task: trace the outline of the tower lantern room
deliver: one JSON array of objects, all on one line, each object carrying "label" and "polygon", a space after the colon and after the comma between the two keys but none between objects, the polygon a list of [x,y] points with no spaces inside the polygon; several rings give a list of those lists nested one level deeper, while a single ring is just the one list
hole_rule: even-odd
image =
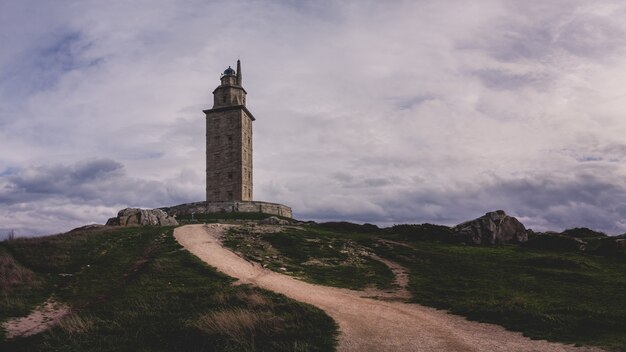
[{"label": "tower lantern room", "polygon": [[214,97],[214,103],[213,108],[216,108],[230,106],[241,105],[245,106],[246,102],[246,95],[247,93],[241,85],[242,78],[240,61],[238,59],[237,64],[237,72],[229,66],[221,75],[220,78],[221,84],[213,91]]}]

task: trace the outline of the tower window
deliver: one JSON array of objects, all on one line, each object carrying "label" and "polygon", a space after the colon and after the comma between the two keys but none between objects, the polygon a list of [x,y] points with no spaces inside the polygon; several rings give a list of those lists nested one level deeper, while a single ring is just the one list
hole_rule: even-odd
[{"label": "tower window", "polygon": [[228,142],[232,142],[233,140],[233,136],[232,135],[228,135],[227,138]]},{"label": "tower window", "polygon": [[232,179],[233,177],[233,173],[232,172],[228,172],[228,179]]},{"label": "tower window", "polygon": [[229,200],[233,198],[233,192],[231,191],[229,191],[227,192]]}]

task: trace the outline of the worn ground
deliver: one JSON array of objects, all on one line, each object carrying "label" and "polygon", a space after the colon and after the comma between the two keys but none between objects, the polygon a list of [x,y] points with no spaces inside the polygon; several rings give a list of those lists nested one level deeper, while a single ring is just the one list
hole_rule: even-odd
[{"label": "worn ground", "polygon": [[258,264],[249,262],[222,246],[219,239],[229,225],[212,224],[208,225],[189,225],[175,229],[174,235],[181,245],[205,262],[230,276],[237,278],[243,283],[248,283],[283,294],[291,298],[314,305],[324,310],[339,324],[340,332],[338,351],[540,351],[600,351],[595,348],[577,348],[573,346],[529,339],[518,333],[510,332],[499,326],[469,321],[461,317],[423,306],[393,301],[385,301],[364,297],[368,294],[363,292],[311,284],[263,268]]},{"label": "worn ground", "polygon": [[53,326],[70,313],[69,307],[50,298],[41,305],[33,310],[28,316],[11,319],[3,323],[2,326],[5,330],[7,339],[11,339],[19,337],[25,337],[37,334],[46,330]]}]

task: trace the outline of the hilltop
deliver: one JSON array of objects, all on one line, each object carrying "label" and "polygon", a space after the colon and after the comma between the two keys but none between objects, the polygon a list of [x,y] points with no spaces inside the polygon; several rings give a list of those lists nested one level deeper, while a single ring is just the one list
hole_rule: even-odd
[{"label": "hilltop", "polygon": [[[312,223],[292,222],[288,225],[259,225],[268,215],[231,213],[202,218],[178,218],[180,224],[206,222],[230,222],[237,225],[223,235],[222,242],[245,258],[262,266],[307,282],[364,291],[380,300],[416,303],[450,311],[475,320],[497,324],[534,338],[626,351],[626,311],[621,303],[626,297],[626,261],[620,252],[599,250],[594,241],[606,240],[602,234],[576,229],[561,233],[529,234],[529,241],[482,245],[474,245],[455,235],[454,228],[438,225],[399,225],[387,228],[347,223]],[[172,235],[173,227],[126,227],[96,226],[54,236],[0,242],[0,321],[27,315],[34,307],[51,299],[70,308],[60,323],[44,333],[3,342],[0,346],[3,351],[54,350],[106,351],[114,350],[185,351],[331,351],[336,348],[337,324],[322,310],[249,285],[233,285],[234,279],[221,274],[181,248]],[[572,238],[586,242],[584,247],[556,247],[532,245],[534,238]],[[397,279],[404,273],[404,281]]]}]

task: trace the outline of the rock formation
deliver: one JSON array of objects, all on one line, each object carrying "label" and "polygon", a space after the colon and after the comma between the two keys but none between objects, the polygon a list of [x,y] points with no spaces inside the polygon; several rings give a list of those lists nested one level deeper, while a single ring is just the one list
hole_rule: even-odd
[{"label": "rock formation", "polygon": [[164,211],[160,209],[149,209],[127,208],[118,212],[117,216],[109,219],[106,224],[108,226],[144,226],[148,225],[171,226],[175,226],[179,225],[175,218],[170,216]]},{"label": "rock formation", "polygon": [[515,218],[507,215],[502,209],[496,211],[487,213],[483,216],[473,220],[458,225],[452,228],[453,233],[456,238],[467,243],[474,244],[497,244],[509,242],[526,242],[528,239],[528,232],[522,223]]},{"label": "rock formation", "polygon": [[272,216],[265,219],[259,221],[260,224],[279,225],[286,225],[290,224],[290,222],[286,220],[284,220],[274,216]]}]

